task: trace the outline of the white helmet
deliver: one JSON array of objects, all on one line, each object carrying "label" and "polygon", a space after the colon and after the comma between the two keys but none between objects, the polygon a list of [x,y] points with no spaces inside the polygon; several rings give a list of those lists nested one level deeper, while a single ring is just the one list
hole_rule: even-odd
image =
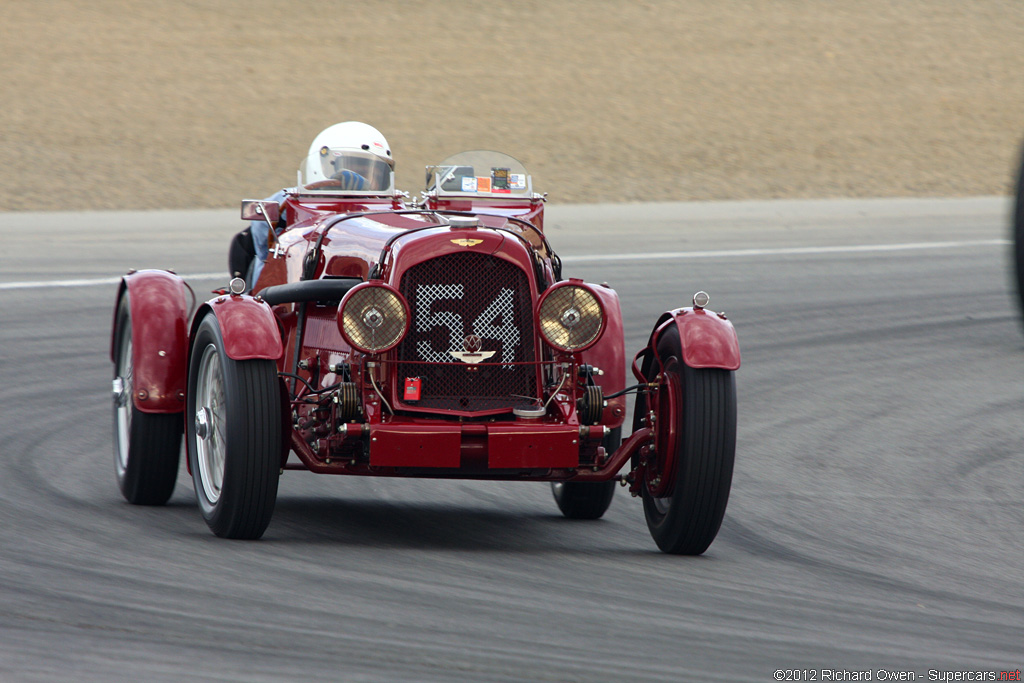
[{"label": "white helmet", "polygon": [[379,192],[392,190],[392,175],[394,164],[389,145],[383,135],[373,127],[362,122],[350,121],[332,125],[319,133],[312,142],[306,159],[302,183],[308,189],[334,189]]}]

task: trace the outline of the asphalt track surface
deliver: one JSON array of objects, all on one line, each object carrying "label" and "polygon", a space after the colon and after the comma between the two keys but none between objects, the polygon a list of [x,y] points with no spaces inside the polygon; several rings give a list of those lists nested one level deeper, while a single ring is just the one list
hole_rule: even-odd
[{"label": "asphalt track surface", "polygon": [[202,522],[184,466],[172,502],[165,508],[132,507],[117,492],[112,465],[109,336],[116,278],[129,267],[173,267],[202,292],[223,283],[227,240],[240,226],[235,212],[0,214],[0,571],[0,680],[289,681],[772,681],[776,669],[811,670],[820,681],[848,671],[914,672],[919,680],[950,680],[950,672],[1011,672],[1024,666],[1024,335],[1009,285],[1006,200],[963,199],[549,207],[549,237],[566,260],[565,274],[613,284],[623,297],[628,349],[638,350],[659,312],[685,303],[700,288],[734,321],[741,341],[738,459],[730,503],[719,537],[702,558],[659,554],[647,532],[640,503],[620,490],[603,521],[571,522],[560,517],[546,485],[347,478],[286,472],[272,523],[261,542],[232,542],[215,538]]}]

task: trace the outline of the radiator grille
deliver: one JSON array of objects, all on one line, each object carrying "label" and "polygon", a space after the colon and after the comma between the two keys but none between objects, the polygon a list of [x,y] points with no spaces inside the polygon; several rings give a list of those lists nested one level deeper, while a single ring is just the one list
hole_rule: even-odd
[{"label": "radiator grille", "polygon": [[[412,318],[409,332],[398,348],[399,384],[407,377],[420,377],[422,398],[413,406],[430,409],[481,411],[532,405],[530,398],[537,397],[533,303],[526,274],[516,265],[489,255],[472,252],[463,252],[441,256],[413,267],[404,274],[400,287],[410,306]],[[461,361],[451,353],[477,352],[487,357],[474,364]]]}]

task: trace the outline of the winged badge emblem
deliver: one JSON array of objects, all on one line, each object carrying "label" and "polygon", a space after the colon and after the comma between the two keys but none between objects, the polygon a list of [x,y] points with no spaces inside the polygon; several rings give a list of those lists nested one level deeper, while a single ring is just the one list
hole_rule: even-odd
[{"label": "winged badge emblem", "polygon": [[463,362],[471,364],[476,364],[488,359],[496,353],[495,351],[480,351],[482,344],[482,339],[474,333],[464,338],[464,351],[448,351],[452,356]]}]

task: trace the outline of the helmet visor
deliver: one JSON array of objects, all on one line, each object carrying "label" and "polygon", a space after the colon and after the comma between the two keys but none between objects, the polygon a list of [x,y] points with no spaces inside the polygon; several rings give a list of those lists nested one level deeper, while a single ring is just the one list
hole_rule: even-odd
[{"label": "helmet visor", "polygon": [[320,151],[321,170],[325,179],[339,181],[343,190],[376,192],[390,189],[392,167],[388,162],[374,154],[367,152],[359,152],[348,149],[339,149],[324,147]]}]

